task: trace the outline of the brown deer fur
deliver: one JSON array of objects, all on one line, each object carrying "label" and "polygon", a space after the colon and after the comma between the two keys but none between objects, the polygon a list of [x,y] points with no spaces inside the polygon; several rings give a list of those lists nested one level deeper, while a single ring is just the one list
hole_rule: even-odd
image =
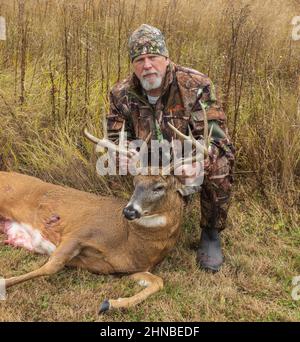
[{"label": "brown deer fur", "polygon": [[[0,216],[2,220],[2,227],[7,220],[28,225],[34,229],[39,230],[43,238],[56,246],[47,263],[37,270],[24,275],[6,279],[6,287],[40,276],[52,274],[60,270],[66,265],[85,268],[92,272],[104,274],[115,273],[126,273],[133,274],[133,278],[146,288],[133,297],[107,301],[102,305],[101,311],[116,307],[127,307],[138,303],[163,287],[162,279],[149,273],[155,265],[161,262],[174,245],[179,234],[183,209],[183,202],[177,190],[179,183],[174,176],[135,176],[134,181],[135,187],[134,198],[147,194],[157,183],[163,183],[165,190],[162,196],[154,203],[144,197],[143,205],[148,206],[147,215],[142,215],[141,219],[127,220],[121,212],[126,205],[126,201],[117,198],[100,196],[66,187],[50,184],[33,177],[11,172],[0,172]],[[144,226],[144,216],[150,218],[154,217],[165,218],[156,226]]]}]

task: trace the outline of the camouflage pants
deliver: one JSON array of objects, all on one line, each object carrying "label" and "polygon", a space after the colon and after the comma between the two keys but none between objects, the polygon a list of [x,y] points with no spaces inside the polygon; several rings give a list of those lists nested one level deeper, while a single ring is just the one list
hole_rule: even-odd
[{"label": "camouflage pants", "polygon": [[224,229],[226,225],[226,220],[230,202],[230,197],[233,180],[234,150],[232,146],[224,150],[214,146],[209,156],[210,160],[210,167],[207,175],[203,183],[200,195],[201,203],[201,219],[200,224],[201,228],[215,228],[220,231]]}]

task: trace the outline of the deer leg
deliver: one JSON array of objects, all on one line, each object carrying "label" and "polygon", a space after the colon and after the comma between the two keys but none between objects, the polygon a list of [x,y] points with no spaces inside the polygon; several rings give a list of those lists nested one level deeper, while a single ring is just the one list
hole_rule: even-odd
[{"label": "deer leg", "polygon": [[5,280],[5,286],[8,287],[18,284],[37,277],[54,274],[63,268],[67,262],[71,260],[74,257],[79,254],[80,250],[79,246],[77,241],[71,240],[66,241],[62,241],[55,251],[53,253],[47,262],[41,267],[33,271],[20,276],[13,277]]},{"label": "deer leg", "polygon": [[140,286],[146,287],[138,293],[133,296],[125,298],[120,298],[116,300],[110,299],[109,301],[108,299],[104,300],[100,307],[99,314],[107,311],[111,309],[127,308],[133,306],[134,306],[148,298],[152,294],[162,289],[163,287],[163,280],[159,277],[152,274],[148,272],[141,272],[130,275],[132,276],[129,277],[138,282]]}]

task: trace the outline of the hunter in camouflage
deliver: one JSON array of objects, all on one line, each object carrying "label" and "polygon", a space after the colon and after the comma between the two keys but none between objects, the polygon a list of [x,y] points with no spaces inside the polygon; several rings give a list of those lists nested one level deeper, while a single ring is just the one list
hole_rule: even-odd
[{"label": "hunter in camouflage", "polygon": [[177,65],[170,61],[164,38],[160,30],[149,25],[143,24],[132,34],[129,40],[129,53],[133,68],[133,72],[131,76],[115,85],[110,94],[110,112],[107,117],[108,135],[111,140],[116,140],[125,120],[128,139],[145,139],[151,131],[153,139],[165,139],[169,141],[176,135],[168,126],[168,121],[182,132],[187,135],[189,125],[195,138],[203,138],[204,120],[203,106],[206,110],[209,127],[213,126],[211,143],[209,149],[209,154],[205,177],[200,194],[201,200],[201,221],[200,225],[202,229],[199,248],[197,254],[197,261],[199,266],[207,270],[218,271],[223,262],[219,232],[225,228],[231,190],[233,179],[234,149],[230,141],[226,125],[226,116],[216,96],[214,87],[210,79],[205,75],[195,70]]}]

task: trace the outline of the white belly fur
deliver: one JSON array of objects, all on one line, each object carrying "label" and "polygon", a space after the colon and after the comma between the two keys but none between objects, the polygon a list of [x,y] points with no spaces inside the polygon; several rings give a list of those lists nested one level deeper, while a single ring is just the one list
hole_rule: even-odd
[{"label": "white belly fur", "polygon": [[46,254],[48,255],[52,254],[56,247],[53,243],[43,238],[39,230],[34,228],[28,224],[20,223],[13,221],[8,221],[7,219],[2,227],[3,232],[7,235],[7,239],[5,242],[14,246],[18,247],[22,247],[34,252],[42,254]]}]

